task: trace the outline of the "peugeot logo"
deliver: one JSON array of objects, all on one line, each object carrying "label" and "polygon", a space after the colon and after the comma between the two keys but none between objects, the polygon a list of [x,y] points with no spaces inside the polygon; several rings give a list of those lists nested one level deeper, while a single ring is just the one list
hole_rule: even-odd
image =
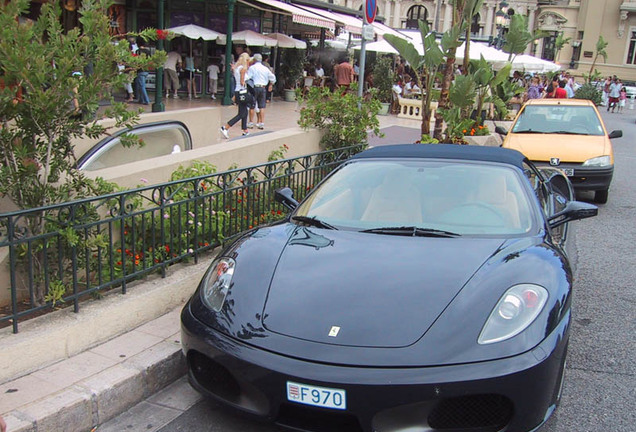
[{"label": "peugeot logo", "polygon": [[558,158],[551,158],[550,161],[550,165],[554,166],[558,166],[560,163],[560,159]]}]

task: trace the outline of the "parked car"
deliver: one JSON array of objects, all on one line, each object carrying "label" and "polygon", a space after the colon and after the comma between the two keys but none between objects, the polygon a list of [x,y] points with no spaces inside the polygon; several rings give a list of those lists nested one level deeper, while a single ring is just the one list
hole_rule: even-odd
[{"label": "parked car", "polygon": [[292,210],[286,220],[250,230],[228,245],[217,255],[181,313],[182,342],[191,384],[203,394],[246,413],[296,430],[397,431],[415,430],[532,431],[548,419],[560,399],[569,336],[573,277],[568,222],[597,215],[595,205],[574,201],[571,185],[561,171],[551,168],[541,171],[519,152],[508,149],[440,144],[384,146],[364,151],[337,168],[299,204],[288,187],[276,191],[277,201]]},{"label": "parked car", "polygon": [[[163,121],[137,125],[131,129],[123,129],[101,140],[94,145],[79,158],[77,165],[80,170],[91,171],[107,168],[133,162],[140,161],[192,149],[192,138],[186,125],[178,121]],[[129,147],[122,145],[121,138],[122,134],[129,134],[136,135],[143,140],[144,145]]]},{"label": "parked car", "polygon": [[614,170],[614,161],[611,139],[621,137],[623,132],[617,129],[608,134],[598,110],[591,101],[572,99],[534,99],[528,101],[519,112],[509,132],[501,127],[496,127],[496,132],[506,135],[502,147],[519,150],[538,166],[550,165],[562,169],[569,178],[575,190],[595,191],[594,202],[606,204]]}]

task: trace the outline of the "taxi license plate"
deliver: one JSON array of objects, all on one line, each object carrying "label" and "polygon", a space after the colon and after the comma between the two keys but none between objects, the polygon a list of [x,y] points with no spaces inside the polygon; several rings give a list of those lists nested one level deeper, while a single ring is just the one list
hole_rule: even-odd
[{"label": "taxi license plate", "polygon": [[287,397],[288,401],[319,407],[344,410],[346,409],[346,394],[345,390],[312,386],[288,381],[287,384]]},{"label": "taxi license plate", "polygon": [[562,168],[563,171],[565,175],[570,177],[574,176],[574,169],[572,168]]}]

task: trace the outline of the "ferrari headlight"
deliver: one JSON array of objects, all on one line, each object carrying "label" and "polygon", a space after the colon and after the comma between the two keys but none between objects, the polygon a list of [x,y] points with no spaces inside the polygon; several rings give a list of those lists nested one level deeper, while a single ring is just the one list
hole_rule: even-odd
[{"label": "ferrari headlight", "polygon": [[601,167],[610,166],[611,164],[611,159],[609,155],[605,155],[607,156],[601,156],[589,159],[583,162],[582,166],[593,167]]},{"label": "ferrari headlight", "polygon": [[478,344],[488,344],[502,341],[511,338],[525,330],[536,318],[542,310],[546,303],[548,298],[548,293],[546,289],[540,286],[531,284],[521,284],[512,287],[503,295],[491,313],[482,330],[478,339]]},{"label": "ferrari headlight", "polygon": [[219,258],[221,259],[215,260],[204,277],[202,284],[201,297],[205,305],[216,312],[220,311],[230,288],[235,266],[235,261],[230,258]]}]

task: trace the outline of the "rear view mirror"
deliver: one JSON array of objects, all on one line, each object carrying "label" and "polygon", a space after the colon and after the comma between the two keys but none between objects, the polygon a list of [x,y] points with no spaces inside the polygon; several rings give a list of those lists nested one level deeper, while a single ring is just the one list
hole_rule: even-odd
[{"label": "rear view mirror", "polygon": [[507,135],[508,133],[507,129],[504,128],[500,126],[496,126],[495,128],[495,132],[500,134],[503,135]]},{"label": "rear view mirror", "polygon": [[598,207],[592,204],[578,201],[569,201],[563,210],[549,217],[548,221],[551,228],[555,228],[565,223],[572,221],[596,216],[598,213]]},{"label": "rear view mirror", "polygon": [[275,190],[274,197],[275,201],[281,204],[290,210],[294,210],[299,204],[293,197],[293,191],[288,187],[283,187]]},{"label": "rear view mirror", "polygon": [[619,138],[623,136],[622,130],[613,130],[613,131],[609,133],[609,138],[611,139],[615,138]]}]

